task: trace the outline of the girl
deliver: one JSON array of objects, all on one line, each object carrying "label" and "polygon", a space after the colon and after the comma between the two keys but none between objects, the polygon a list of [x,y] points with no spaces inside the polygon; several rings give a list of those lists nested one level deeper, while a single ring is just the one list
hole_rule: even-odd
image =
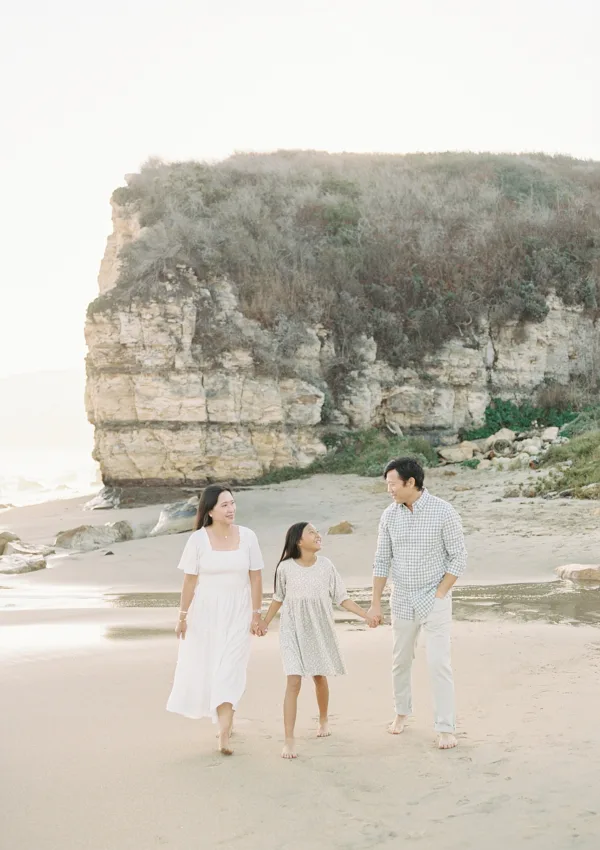
[{"label": "girl", "polygon": [[302,677],[312,676],[315,684],[319,715],[318,737],[329,737],[328,716],[329,689],[326,676],[346,674],[334,626],[332,602],[365,619],[371,627],[376,627],[377,621],[368,617],[366,612],[349,598],[342,580],[332,562],[318,553],[322,544],[321,537],[313,525],[307,522],[293,524],[288,530],[282,554],[276,569],[273,600],[263,622],[268,626],[283,604],[280,628],[280,644],[287,685],[284,702],[284,719],[285,743],[282,753],[282,758],[293,759],[297,757],[294,735],[298,699]]}]

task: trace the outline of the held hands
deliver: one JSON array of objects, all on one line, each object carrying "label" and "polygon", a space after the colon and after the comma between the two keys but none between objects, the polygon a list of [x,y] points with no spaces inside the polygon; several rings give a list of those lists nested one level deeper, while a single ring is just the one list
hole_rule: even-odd
[{"label": "held hands", "polygon": [[258,615],[254,615],[251,626],[251,633],[256,636],[261,637],[267,634],[268,630],[268,627],[262,618]]},{"label": "held hands", "polygon": [[367,612],[366,620],[370,628],[375,628],[379,625],[383,625],[384,619],[380,608],[376,606],[371,606]]}]

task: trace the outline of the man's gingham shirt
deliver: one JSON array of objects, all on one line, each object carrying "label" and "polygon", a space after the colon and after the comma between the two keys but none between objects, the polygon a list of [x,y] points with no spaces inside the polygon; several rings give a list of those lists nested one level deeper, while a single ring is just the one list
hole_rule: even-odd
[{"label": "man's gingham shirt", "polygon": [[467,554],[461,520],[455,509],[447,502],[432,495],[425,488],[410,511],[404,504],[393,503],[383,512],[380,523],[373,573],[375,577],[390,577],[390,568],[393,587],[391,606],[393,618],[409,620],[417,619],[424,620],[432,610],[437,588],[446,572],[459,577],[466,568]]}]

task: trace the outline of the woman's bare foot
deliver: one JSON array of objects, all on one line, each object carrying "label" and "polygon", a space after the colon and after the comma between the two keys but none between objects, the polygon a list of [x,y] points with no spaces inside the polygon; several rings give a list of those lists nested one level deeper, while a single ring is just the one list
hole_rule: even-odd
[{"label": "woman's bare foot", "polygon": [[295,742],[293,738],[291,739],[286,739],[282,752],[282,758],[287,759],[293,759],[297,758],[297,754],[295,746]]},{"label": "woman's bare foot", "polygon": [[229,756],[233,754],[233,750],[230,745],[229,731],[220,732],[218,736],[219,742],[219,751],[221,754]]},{"label": "woman's bare foot", "polygon": [[405,729],[406,721],[406,716],[402,715],[397,715],[393,722],[392,722],[388,728],[388,732],[393,735],[397,735],[403,733]]},{"label": "woman's bare foot", "polygon": [[320,720],[317,732],[317,737],[321,738],[330,736],[331,734],[328,723],[328,719]]},{"label": "woman's bare foot", "polygon": [[457,746],[457,740],[454,734],[445,732],[439,733],[438,745],[439,749],[449,749],[453,748]]},{"label": "woman's bare foot", "polygon": [[[232,724],[229,729],[229,737],[231,737],[234,735],[234,731],[233,724]],[[220,732],[217,732],[215,736],[217,738],[219,738],[221,734]]]}]

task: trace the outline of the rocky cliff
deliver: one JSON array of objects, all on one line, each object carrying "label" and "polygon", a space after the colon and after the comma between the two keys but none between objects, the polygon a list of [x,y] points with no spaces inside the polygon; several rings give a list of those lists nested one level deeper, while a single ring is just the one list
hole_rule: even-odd
[{"label": "rocky cliff", "polygon": [[95,453],[106,483],[199,484],[211,479],[252,480],[275,468],[307,465],[326,450],[323,439],[327,430],[379,426],[437,435],[480,424],[491,397],[530,399],[547,383],[562,385],[598,372],[599,331],[596,322],[600,269],[598,169],[592,164],[536,158],[366,158],[286,155],[236,158],[219,165],[151,163],[113,196],[113,228],[99,274],[100,295],[87,312],[87,411],[95,430]]},{"label": "rocky cliff", "polygon": [[[263,335],[263,346],[268,347],[268,332],[242,314],[234,285],[226,280],[211,281],[212,321],[228,328],[233,344],[215,360],[203,338],[200,305],[207,286],[195,281],[196,290],[184,298],[177,290],[159,301],[134,300],[125,307],[114,304],[92,313],[87,321],[88,364],[87,407],[90,420],[95,426],[96,454],[106,483],[200,483],[210,479],[250,480],[276,467],[307,465],[326,449],[321,439],[323,431],[332,426],[355,428],[386,425],[406,431],[445,432],[480,424],[491,396],[527,399],[548,380],[565,386],[574,378],[597,368],[600,329],[581,307],[567,307],[551,296],[548,315],[542,323],[509,323],[494,331],[484,324],[474,342],[451,341],[440,348],[436,355],[424,358],[419,368],[394,368],[378,357],[377,346],[369,337],[356,338],[355,351],[360,362],[333,406],[326,379],[334,353],[330,335],[322,328],[305,327],[305,340],[295,351],[293,367],[297,375],[282,377],[261,374],[252,354],[257,332]],[[194,278],[190,271],[182,269],[178,273]]]}]

